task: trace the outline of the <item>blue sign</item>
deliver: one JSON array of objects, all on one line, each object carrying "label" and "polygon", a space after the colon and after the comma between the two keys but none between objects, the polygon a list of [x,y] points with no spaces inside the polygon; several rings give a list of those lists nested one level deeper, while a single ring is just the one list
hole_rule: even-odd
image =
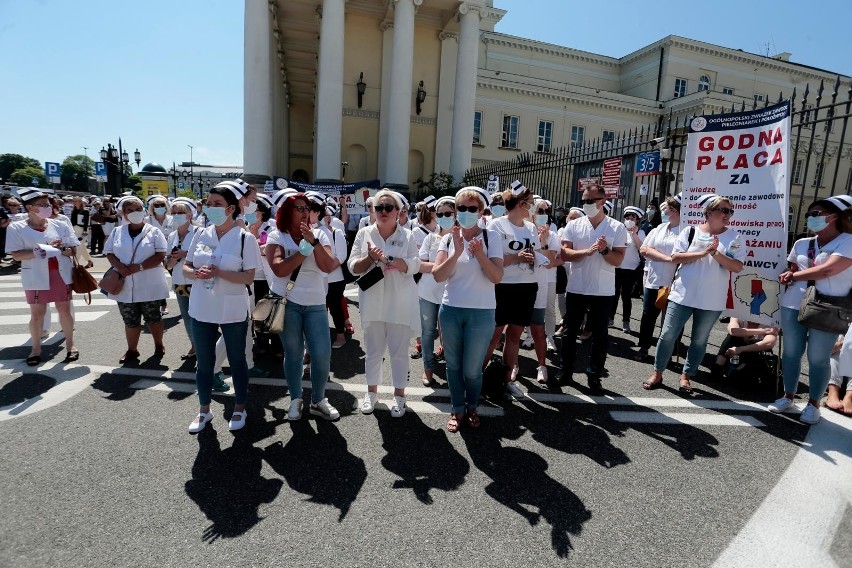
[{"label": "blue sign", "polygon": [[38,178],[34,177],[31,178],[31,183],[34,187],[38,187],[39,186],[39,182]]},{"label": "blue sign", "polygon": [[635,176],[645,176],[656,175],[659,173],[660,165],[660,153],[658,149],[657,151],[642,153],[638,154],[636,158]]},{"label": "blue sign", "polygon": [[51,182],[58,183],[60,176],[60,164],[58,163],[45,162],[45,174]]},{"label": "blue sign", "polygon": [[106,164],[103,162],[95,162],[95,175],[98,176],[107,176],[107,171]]},{"label": "blue sign", "polygon": [[181,182],[178,182],[178,189],[183,190],[185,189],[185,184],[182,180]]}]

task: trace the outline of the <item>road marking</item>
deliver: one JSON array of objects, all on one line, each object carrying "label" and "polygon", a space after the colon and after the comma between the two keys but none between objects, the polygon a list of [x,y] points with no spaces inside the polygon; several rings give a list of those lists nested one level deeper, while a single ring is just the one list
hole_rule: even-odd
[{"label": "road marking", "polygon": [[19,403],[0,407],[0,421],[5,421],[35,413],[57,405],[75,396],[91,385],[98,376],[88,371],[88,367],[67,365],[63,370],[58,364],[48,369],[39,369],[36,373],[53,378],[57,384],[43,394]]},{"label": "road marking", "polygon": [[[30,334],[26,334],[6,334],[0,335],[0,349],[15,347],[27,347],[32,345]],[[51,345],[59,342],[64,339],[64,334],[59,332],[52,335],[47,339],[41,341],[42,346]]]},{"label": "road marking", "polygon": [[[105,298],[93,298],[91,304],[87,304],[85,300],[81,299],[73,299],[72,302],[73,306],[77,307],[98,306],[107,306],[105,305],[115,306],[116,302],[113,300]],[[0,310],[24,310],[29,308],[29,304],[25,301],[15,302],[9,302],[8,301],[0,303]]]},{"label": "road marking", "polygon": [[[15,314],[13,315],[8,315],[0,316],[0,326],[9,325],[21,325],[28,324],[30,320],[30,314]],[[111,312],[105,311],[93,311],[91,312],[77,312],[74,316],[75,321],[80,322],[87,322],[94,321]]]},{"label": "road marking", "polygon": [[662,424],[675,425],[682,424],[708,426],[738,426],[765,427],[765,424],[753,417],[748,415],[709,414],[689,413],[646,412],[630,411],[610,411],[609,413],[612,419],[619,422],[642,424]]},{"label": "road marking", "polygon": [[823,417],[817,425],[811,427],[803,444],[778,482],[744,527],[714,563],[714,568],[733,568],[758,566],[795,567],[807,566],[838,567],[837,563],[829,552],[835,539],[850,536],[838,534],[838,529],[847,510],[852,503],[852,420],[823,408]]}]

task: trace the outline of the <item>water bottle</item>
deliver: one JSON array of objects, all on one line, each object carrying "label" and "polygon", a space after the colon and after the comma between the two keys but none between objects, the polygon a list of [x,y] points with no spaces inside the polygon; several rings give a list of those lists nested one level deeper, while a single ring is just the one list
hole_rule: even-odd
[{"label": "water bottle", "polygon": [[731,258],[735,258],[735,256],[742,245],[741,238],[738,234],[735,239],[731,242],[726,251],[725,255]]},{"label": "water bottle", "polygon": [[[214,251],[211,256],[208,267],[214,267],[218,266],[221,260],[221,256],[218,251]],[[214,288],[216,283],[216,278],[215,277],[204,280],[204,285],[205,289],[210,290]]]}]

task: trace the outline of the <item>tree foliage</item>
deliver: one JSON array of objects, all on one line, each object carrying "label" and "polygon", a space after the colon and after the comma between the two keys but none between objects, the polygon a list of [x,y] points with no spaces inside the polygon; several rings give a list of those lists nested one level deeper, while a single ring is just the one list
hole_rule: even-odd
[{"label": "tree foliage", "polygon": [[453,195],[461,186],[457,184],[451,174],[444,172],[433,172],[427,180],[419,178],[412,183],[416,186],[412,196],[417,199],[431,195],[438,197],[449,195]]},{"label": "tree foliage", "polygon": [[89,192],[88,180],[90,175],[94,174],[94,161],[84,155],[69,156],[61,163],[61,182],[64,188],[68,190],[80,192]]},{"label": "tree foliage", "polygon": [[[27,167],[31,167],[40,169],[41,165],[39,161],[35,159],[12,153],[0,154],[0,179],[7,180],[11,180],[13,172]],[[30,186],[31,184],[28,179],[26,186]]]},{"label": "tree foliage", "polygon": [[141,191],[141,179],[139,175],[130,175],[125,178],[125,182],[122,191],[132,190],[135,193]]},{"label": "tree foliage", "polygon": [[33,186],[32,179],[35,178],[38,180],[38,187],[49,187],[43,168],[36,166],[29,165],[20,168],[13,171],[9,177],[10,181],[18,186],[27,187]]}]

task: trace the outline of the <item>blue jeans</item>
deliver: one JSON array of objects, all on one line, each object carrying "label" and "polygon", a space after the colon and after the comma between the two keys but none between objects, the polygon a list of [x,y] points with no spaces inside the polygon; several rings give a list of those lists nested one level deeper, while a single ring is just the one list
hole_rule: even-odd
[{"label": "blue jeans", "polygon": [[176,295],[176,298],[181,316],[187,335],[191,342],[194,342],[192,330],[192,320],[188,313],[189,307],[189,296]]},{"label": "blue jeans", "polygon": [[437,330],[439,305],[419,297],[420,314],[421,318],[421,346],[424,366],[424,370],[431,371],[434,369],[434,346],[435,340],[438,334]]},{"label": "blue jeans", "polygon": [[245,404],[247,400],[248,384],[248,368],[245,356],[245,347],[248,319],[242,322],[223,324],[202,322],[192,319],[191,326],[196,353],[196,384],[201,407],[210,405],[215,359],[215,347],[220,329],[224,340],[231,371],[234,387],[236,404]]},{"label": "blue jeans", "polygon": [[284,372],[291,399],[302,398],[303,354],[306,342],[311,358],[311,368],[310,373],[312,389],[312,403],[318,403],[324,398],[330,367],[331,344],[327,313],[325,304],[306,306],[288,300],[286,304],[284,330],[280,335],[285,354],[284,363]]},{"label": "blue jeans", "polygon": [[673,353],[677,339],[691,315],[693,321],[691,339],[683,374],[694,378],[705,353],[710,332],[720,316],[721,311],[705,310],[685,306],[669,301],[655,355],[654,367],[656,371],[663,372]]},{"label": "blue jeans", "polygon": [[465,412],[465,408],[474,409],[478,407],[483,378],[482,365],[495,325],[495,310],[491,309],[459,308],[441,304],[439,314],[446,366],[447,377],[453,413]]},{"label": "blue jeans", "polygon": [[656,300],[658,293],[658,289],[644,288],[643,301],[643,311],[640,324],[638,346],[640,348],[648,349],[653,343],[653,337],[658,317],[661,310],[656,307]]},{"label": "blue jeans", "polygon": [[838,334],[809,328],[798,323],[798,310],[782,306],[780,318],[783,332],[782,371],[785,393],[796,394],[801,370],[801,362],[807,343],[807,355],[809,370],[809,399],[818,400],[824,395],[830,376],[830,357]]}]

